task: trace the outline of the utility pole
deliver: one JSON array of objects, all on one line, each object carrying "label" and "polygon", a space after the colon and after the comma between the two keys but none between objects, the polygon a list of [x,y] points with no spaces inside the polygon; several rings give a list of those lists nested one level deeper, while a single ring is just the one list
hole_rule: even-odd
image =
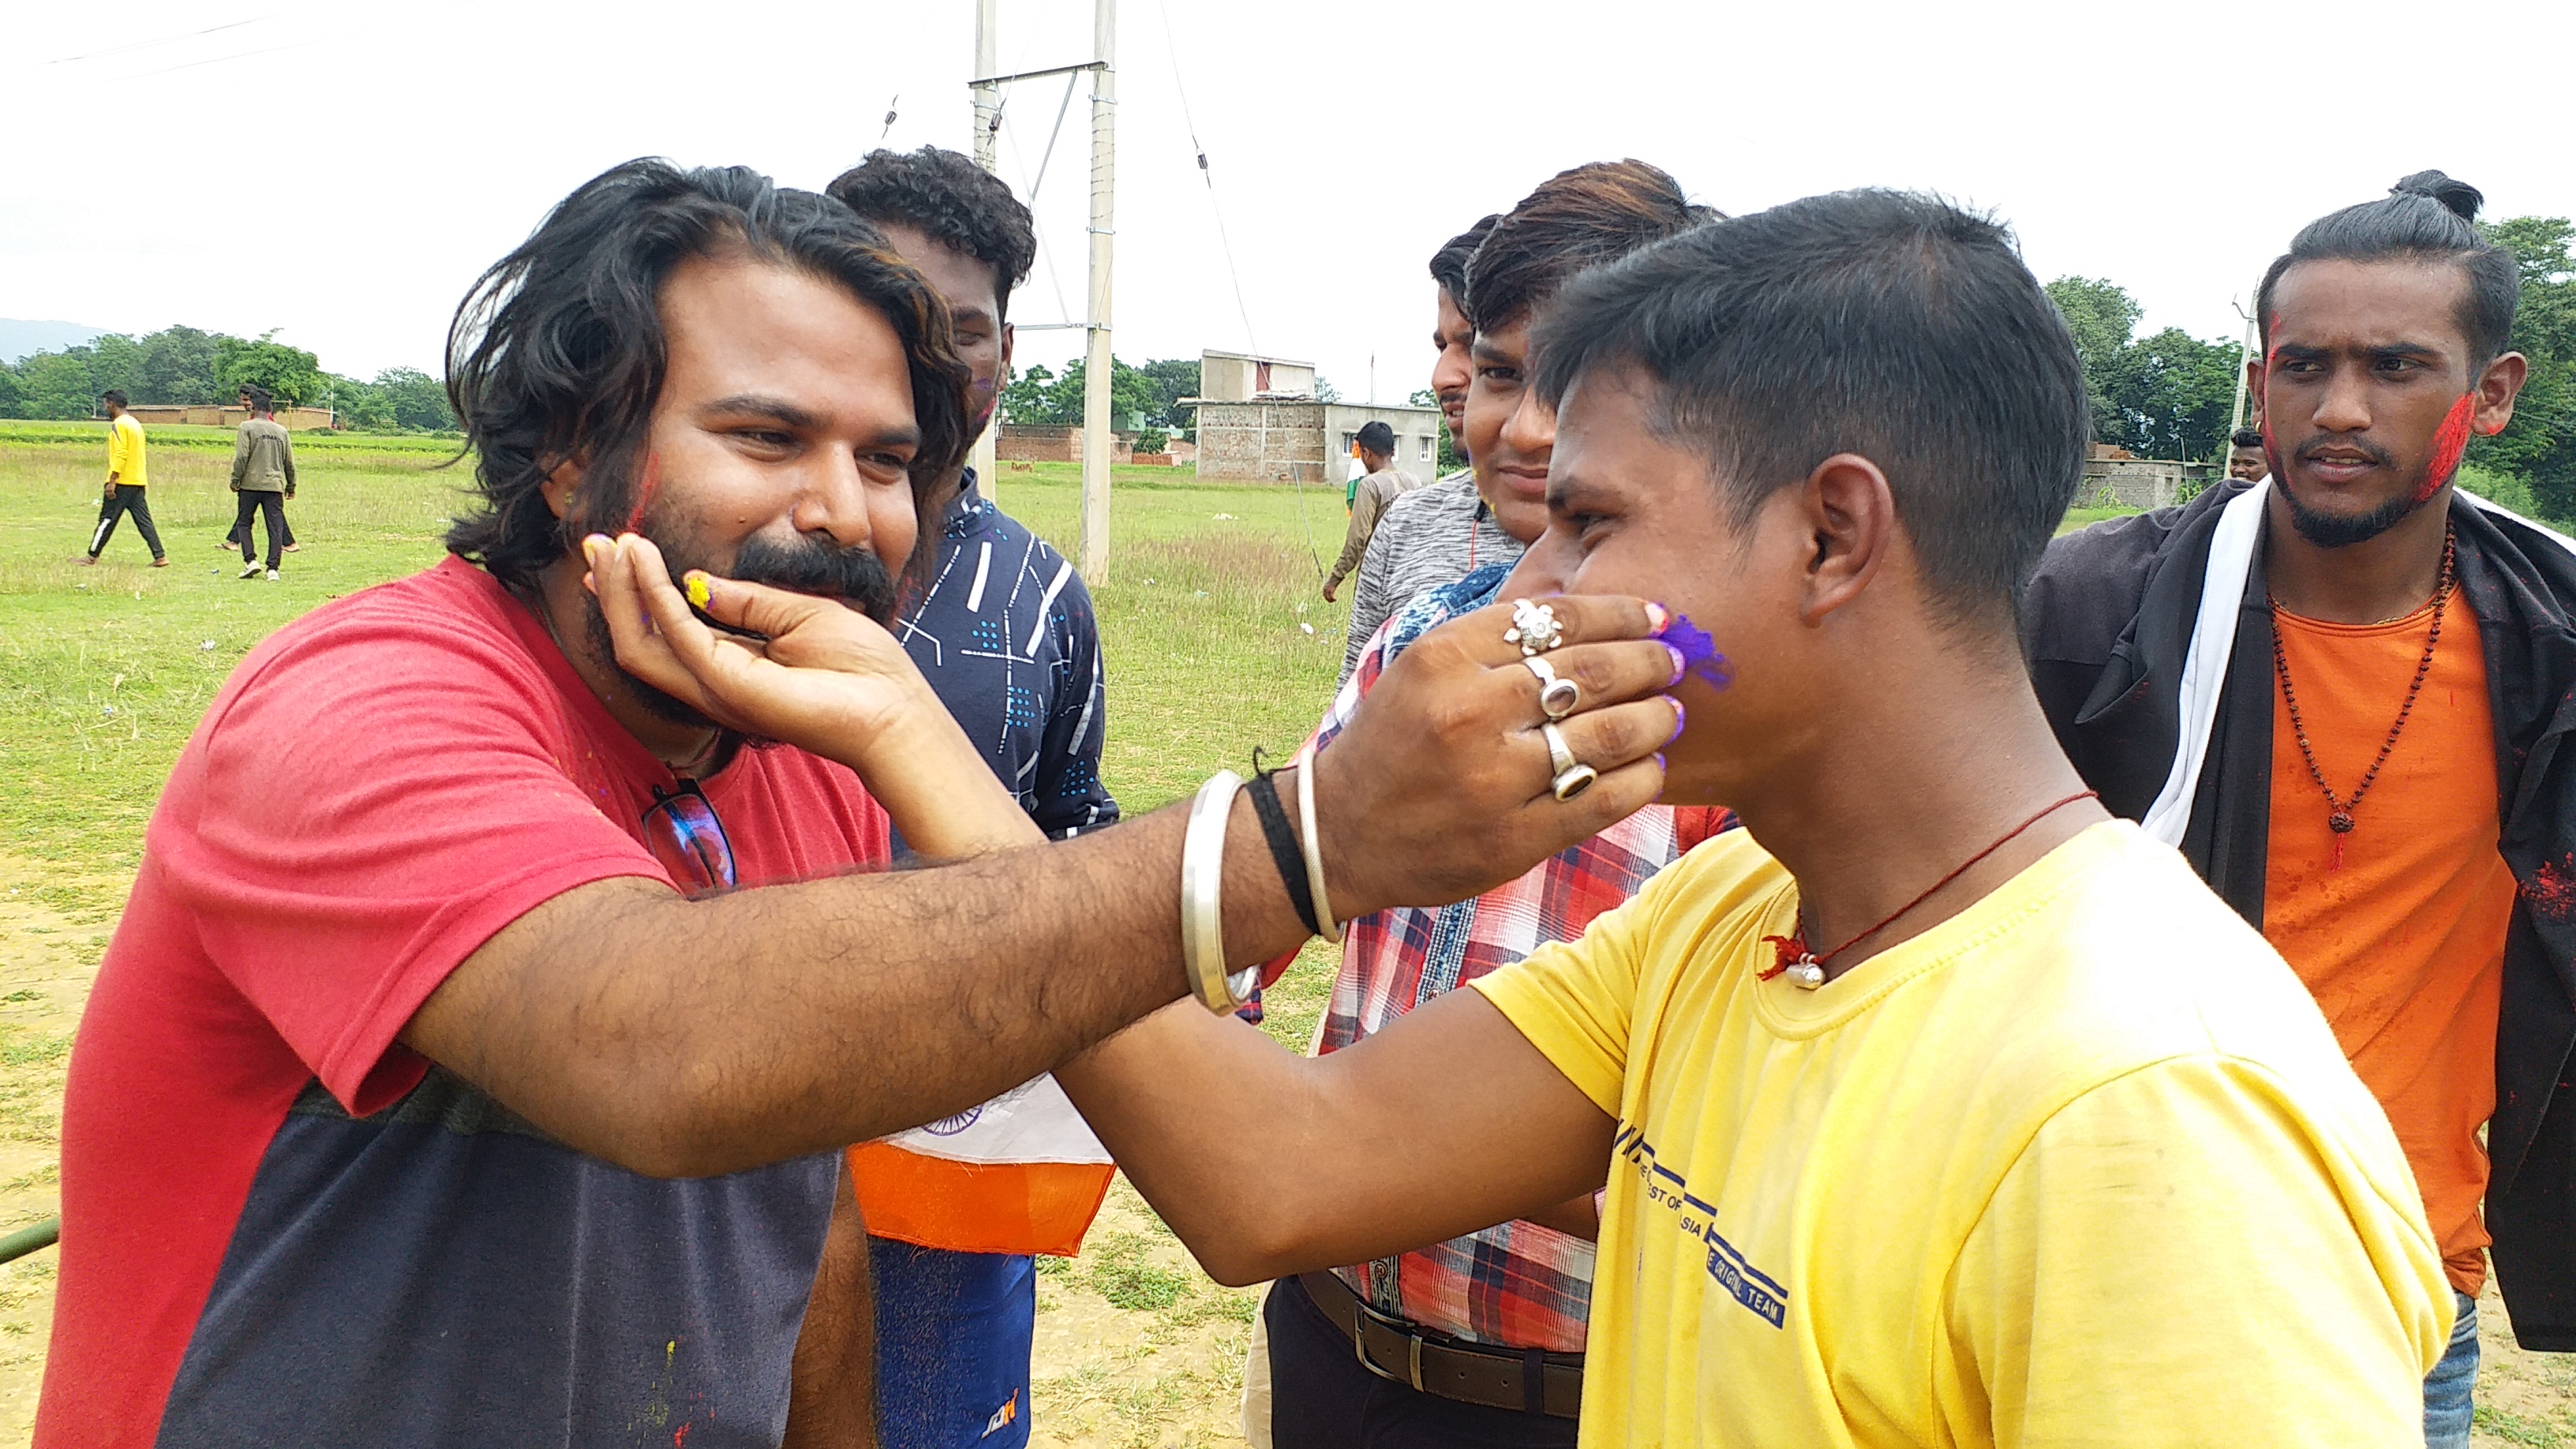
[{"label": "utility pole", "polygon": [[[2232,446],[2232,434],[2243,427],[2247,400],[2246,367],[2252,355],[2255,341],[2255,318],[2238,304],[2232,302],[2244,320],[2244,330],[2236,369],[2234,396],[2229,427],[2230,437],[2228,443]],[[2228,445],[2219,448],[2218,457],[2223,465],[2228,453]]]},{"label": "utility pole", "polygon": [[[995,76],[997,61],[997,0],[976,0],[976,49],[974,75],[980,83],[969,86],[973,112],[973,156],[977,165],[989,173],[997,172],[997,131],[1000,115],[1000,88],[988,78]],[[990,422],[972,448],[970,460],[987,499],[998,501],[997,434],[1002,421],[997,406]],[[923,520],[923,527],[937,527],[937,520]],[[997,389],[1008,379],[996,379]]]},{"label": "utility pole", "polygon": [[1109,552],[1109,489],[1112,457],[1111,408],[1114,366],[1111,336],[1112,282],[1114,227],[1115,0],[1095,0],[1095,45],[1092,100],[1092,146],[1082,488],[1080,536],[1081,572],[1094,588],[1105,581]]}]

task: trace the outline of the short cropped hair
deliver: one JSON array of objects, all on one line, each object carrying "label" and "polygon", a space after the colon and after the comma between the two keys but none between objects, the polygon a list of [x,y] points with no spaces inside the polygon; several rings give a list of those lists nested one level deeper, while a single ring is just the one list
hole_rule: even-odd
[{"label": "short cropped hair", "polygon": [[[968,443],[968,369],[954,354],[946,310],[928,284],[847,207],[816,193],[780,188],[747,167],[683,169],[657,157],[622,163],[579,187],[548,214],[525,242],[479,277],[454,316],[447,341],[447,391],[477,462],[478,508],[448,529],[446,547],[513,587],[527,588],[590,527],[614,527],[634,486],[668,359],[658,300],[672,271],[692,258],[738,256],[792,268],[839,288],[884,316],[905,349],[920,444],[910,469],[916,513],[935,519],[934,494],[961,465]],[[540,492],[555,468],[576,457],[584,462],[586,507],[559,521]],[[932,556],[937,529],[924,527],[911,562],[916,578]]]},{"label": "short cropped hair", "polygon": [[1478,331],[1491,332],[1520,322],[1538,313],[1568,279],[1588,267],[1626,255],[1633,249],[1723,217],[1715,209],[1691,204],[1671,175],[1647,163],[1631,159],[1572,167],[1543,183],[1497,222],[1468,263],[1466,295],[1457,299]]},{"label": "short cropped hair", "polygon": [[2025,586],[2080,482],[2091,429],[2085,381],[2069,331],[2000,223],[1926,195],[1867,189],[1805,199],[1668,239],[1568,283],[1533,338],[1539,394],[1553,403],[1595,370],[1637,368],[1656,394],[1649,416],[1658,435],[1705,458],[1741,525],[1770,497],[1839,452],[1866,456],[1887,474],[1899,519],[1920,558],[1929,601],[1946,621],[1978,633],[2012,628]]},{"label": "short cropped hair", "polygon": [[1011,291],[1027,277],[1036,255],[1032,214],[1002,180],[958,152],[926,145],[910,154],[879,149],[829,183],[825,191],[874,225],[897,224],[917,229],[930,239],[994,268],[997,322],[1005,320]]},{"label": "short cropped hair", "polygon": [[2384,198],[2347,207],[2307,224],[2267,270],[2258,293],[2258,316],[2267,353],[2275,289],[2283,274],[2300,262],[2327,260],[2449,262],[2462,268],[2468,283],[2457,317],[2468,345],[2471,368],[2481,368],[2505,350],[2520,295],[2520,273],[2512,253],[2486,240],[2474,223],[2484,198],[2478,189],[2433,169],[2403,177]]},{"label": "short cropped hair", "polygon": [[250,407],[257,412],[266,413],[273,411],[273,397],[265,388],[253,385],[243,389],[248,397]]},{"label": "short cropped hair", "polygon": [[2241,428],[2232,433],[2230,441],[2231,448],[2262,450],[2265,446],[2263,433],[2258,428]]},{"label": "short cropped hair", "polygon": [[113,389],[102,393],[99,399],[104,403],[109,404],[121,409],[129,406],[127,394],[122,390]]},{"label": "short cropped hair", "polygon": [[1443,244],[1429,261],[1430,275],[1463,314],[1468,290],[1468,267],[1474,253],[1501,219],[1501,214],[1488,214],[1466,230]]},{"label": "short cropped hair", "polygon": [[1364,424],[1356,433],[1357,446],[1369,452],[1381,455],[1392,455],[1395,450],[1395,437],[1391,426],[1384,422],[1374,420]]}]

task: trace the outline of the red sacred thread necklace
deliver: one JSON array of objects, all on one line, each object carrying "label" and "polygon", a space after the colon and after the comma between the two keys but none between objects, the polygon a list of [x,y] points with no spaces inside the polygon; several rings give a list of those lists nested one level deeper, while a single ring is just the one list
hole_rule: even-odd
[{"label": "red sacred thread necklace", "polygon": [[1824,984],[1824,964],[1867,938],[1882,931],[2046,817],[2079,800],[2098,797],[2096,791],[2086,789],[2057,800],[2028,817],[1885,918],[1820,955],[1811,951],[1806,942],[1802,920],[1794,934],[1766,936],[1761,940],[1776,947],[1776,965],[1757,974],[1757,979],[1766,981],[1790,972],[1793,983],[1810,991]]},{"label": "red sacred thread necklace", "polygon": [[2426,681],[2434,659],[2448,601],[2456,589],[2455,534],[2446,526],[2445,544],[2428,637],[2402,706],[2375,758],[2349,799],[2341,799],[2325,780],[2295,699],[2279,623],[2282,606],[2266,589],[2271,617],[2275,666],[2287,712],[2308,770],[2329,805],[2328,825],[2333,836],[2333,855],[2330,870],[2339,870],[2343,860],[2345,837],[2355,829],[2355,810],[2391,754]]}]

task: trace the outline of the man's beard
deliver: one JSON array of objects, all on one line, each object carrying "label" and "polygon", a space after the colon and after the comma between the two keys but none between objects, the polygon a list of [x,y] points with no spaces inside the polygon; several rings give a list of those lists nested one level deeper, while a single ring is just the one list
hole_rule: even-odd
[{"label": "man's beard", "polygon": [[[898,583],[870,549],[841,547],[801,534],[792,547],[758,534],[742,542],[729,566],[721,566],[692,540],[681,538],[656,509],[637,530],[660,548],[674,587],[685,591],[685,575],[693,569],[721,578],[757,583],[840,602],[883,626],[892,626],[899,598]],[[595,656],[617,670],[634,700],[651,714],[673,724],[700,729],[722,728],[701,711],[629,672],[616,659],[614,639],[596,596],[587,596],[585,628]]]},{"label": "man's beard", "polygon": [[[2289,473],[2276,462],[2271,471],[2290,510],[2293,526],[2303,539],[2316,547],[2333,549],[2354,546],[2377,538],[2422,507],[2439,488],[2426,489],[2419,483],[2367,513],[2355,516],[2332,514],[2310,509],[2285,481]],[[2359,450],[2383,467],[2392,461],[2386,451],[2366,443],[2338,439],[2338,445]],[[2297,450],[2301,457],[2325,444],[2325,439],[2314,439]]]}]

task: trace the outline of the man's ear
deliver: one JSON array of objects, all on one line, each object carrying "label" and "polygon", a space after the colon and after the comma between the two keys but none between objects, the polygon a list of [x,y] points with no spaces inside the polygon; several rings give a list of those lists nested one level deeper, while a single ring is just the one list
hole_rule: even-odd
[{"label": "man's ear", "polygon": [[2264,425],[2266,368],[2263,357],[2258,354],[2247,358],[2244,364],[2246,390],[2249,407],[2248,423],[2260,430]]},{"label": "man's ear", "polygon": [[574,459],[566,459],[555,466],[548,474],[540,490],[551,511],[559,520],[568,516],[584,474],[583,463]]},{"label": "man's ear", "polygon": [[1799,617],[1810,626],[1861,598],[1892,551],[1898,524],[1890,486],[1881,468],[1863,456],[1843,452],[1824,460],[1794,492],[1810,550]]},{"label": "man's ear", "polygon": [[999,328],[1000,348],[1000,370],[996,382],[997,391],[1010,378],[1015,341],[1015,327],[1005,321]]},{"label": "man's ear", "polygon": [[2492,436],[2501,432],[2510,424],[2518,395],[2527,377],[2527,360],[2519,352],[2507,352],[2492,360],[2482,372],[2475,385],[2476,404],[2472,423],[2473,431],[2482,436]]}]

